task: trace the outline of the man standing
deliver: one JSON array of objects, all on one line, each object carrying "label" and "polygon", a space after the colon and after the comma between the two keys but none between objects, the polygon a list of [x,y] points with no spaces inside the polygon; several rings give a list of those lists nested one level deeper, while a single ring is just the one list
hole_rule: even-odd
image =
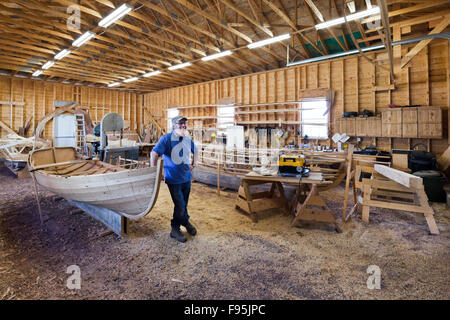
[{"label": "man standing", "polygon": [[[181,231],[180,226],[184,226],[189,234],[193,236],[197,233],[196,228],[190,223],[187,208],[191,185],[192,171],[195,164],[195,157],[197,149],[192,140],[186,135],[187,121],[186,117],[178,116],[172,119],[173,131],[161,137],[151,153],[151,165],[156,166],[158,157],[163,156],[165,181],[169,189],[174,205],[173,219],[171,221],[171,231],[170,236],[178,241],[183,242],[187,240]],[[189,158],[192,152],[194,155],[192,165]]]}]

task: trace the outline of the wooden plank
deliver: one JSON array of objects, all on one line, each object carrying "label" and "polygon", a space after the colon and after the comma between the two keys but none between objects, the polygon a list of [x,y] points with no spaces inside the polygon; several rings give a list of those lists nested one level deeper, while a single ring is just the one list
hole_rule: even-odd
[{"label": "wooden plank", "polygon": [[308,209],[304,209],[299,219],[300,222],[301,220],[306,221],[327,222],[333,223],[336,223],[336,220],[332,214],[332,212],[328,210],[311,209],[307,208]]},{"label": "wooden plank", "polygon": [[375,164],[374,168],[376,172],[377,172],[390,179],[408,188],[413,188],[417,189],[423,187],[423,181],[421,177],[418,177],[411,174],[406,173],[396,169],[388,167],[383,165]]},{"label": "wooden plank", "polygon": [[105,208],[102,208],[84,203],[72,200],[67,200],[72,204],[76,206],[96,219],[101,222],[107,227],[115,233],[121,237],[126,236],[127,232],[127,218],[120,215],[116,212]]},{"label": "wooden plank", "polygon": [[450,145],[446,150],[437,160],[439,167],[440,170],[445,171],[450,165]]},{"label": "wooden plank", "polygon": [[[362,182],[363,183],[378,189],[393,190],[403,192],[412,192],[410,189],[398,183],[391,180],[385,180],[377,179],[375,180],[364,178],[363,177]],[[366,172],[365,168],[362,172]],[[376,172],[373,174],[377,174]]]},{"label": "wooden plank", "polygon": [[13,105],[24,106],[25,104],[25,102],[21,102],[9,101],[0,101],[0,105]]},{"label": "wooden plank", "polygon": [[247,201],[239,197],[236,200],[236,206],[240,208],[246,212],[250,214],[251,212],[249,205]]},{"label": "wooden plank", "polygon": [[67,165],[91,161],[89,160],[72,160],[70,161],[63,162],[48,164],[39,166],[33,167],[35,168],[30,169],[30,172],[54,167],[58,166]]},{"label": "wooden plank", "polygon": [[408,154],[404,153],[405,154],[398,153],[394,153],[393,151],[392,156],[392,164],[394,168],[399,168],[408,169]]},{"label": "wooden plank", "polygon": [[394,210],[408,211],[418,213],[424,213],[424,209],[421,207],[416,205],[395,203],[388,200],[384,201],[376,200],[371,200],[373,199],[367,200],[363,199],[363,204],[366,205],[376,207],[389,209]]},{"label": "wooden plank", "polygon": [[65,175],[70,173],[80,168],[81,168],[89,163],[90,162],[83,162],[76,164],[72,164],[67,167],[64,169],[58,170],[57,174],[60,175]]},{"label": "wooden plank", "polygon": [[254,214],[256,212],[270,210],[270,209],[283,208],[283,203],[282,205],[281,201],[277,198],[270,199],[266,198],[265,199],[261,199],[253,200],[251,204],[251,208]]},{"label": "wooden plank", "polygon": [[349,144],[347,152],[347,159],[346,164],[347,168],[346,173],[346,181],[344,193],[343,211],[342,216],[342,221],[345,222],[347,208],[348,194],[351,177],[352,165],[352,161],[354,149],[354,145],[353,144]]},{"label": "wooden plank", "polygon": [[418,136],[418,121],[417,108],[403,108],[402,111],[402,137],[405,138],[417,138]]},{"label": "wooden plank", "polygon": [[7,125],[2,121],[0,119],[0,126],[4,129],[11,134],[17,135],[15,134],[18,134]]},{"label": "wooden plank", "polygon": [[[398,192],[390,190],[380,190],[374,189],[372,192],[372,196],[381,196],[385,197],[389,199],[388,201],[392,201],[392,198],[400,198],[404,200],[413,201],[414,201],[414,195],[413,193],[403,192]],[[381,200],[383,199],[378,199]]]}]

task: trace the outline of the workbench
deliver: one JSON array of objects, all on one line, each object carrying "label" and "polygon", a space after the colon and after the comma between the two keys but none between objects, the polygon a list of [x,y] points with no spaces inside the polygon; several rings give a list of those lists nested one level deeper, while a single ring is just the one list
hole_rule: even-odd
[{"label": "workbench", "polygon": [[157,143],[138,143],[140,156],[142,156],[150,159],[150,155],[153,148],[156,144]]},{"label": "workbench", "polygon": [[[277,208],[283,210],[285,214],[295,214],[291,226],[295,226],[300,221],[312,221],[333,223],[338,232],[342,231],[335,218],[332,212],[328,207],[320,194],[320,187],[333,183],[323,179],[320,173],[311,172],[309,177],[297,178],[293,177],[273,176],[265,176],[251,172],[242,177],[235,205],[238,208],[249,214],[254,223],[258,221],[257,212]],[[290,205],[284,191],[283,184],[293,185],[297,187],[296,193]],[[256,185],[261,185],[263,184],[271,184],[270,190],[262,192],[251,192],[250,187]]]}]

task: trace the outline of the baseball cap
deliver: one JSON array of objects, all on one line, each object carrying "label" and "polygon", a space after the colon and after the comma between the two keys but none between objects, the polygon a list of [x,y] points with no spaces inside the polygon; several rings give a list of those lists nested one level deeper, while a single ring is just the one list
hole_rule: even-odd
[{"label": "baseball cap", "polygon": [[173,118],[172,121],[172,125],[174,125],[188,121],[187,120],[187,118],[182,116],[177,116]]}]

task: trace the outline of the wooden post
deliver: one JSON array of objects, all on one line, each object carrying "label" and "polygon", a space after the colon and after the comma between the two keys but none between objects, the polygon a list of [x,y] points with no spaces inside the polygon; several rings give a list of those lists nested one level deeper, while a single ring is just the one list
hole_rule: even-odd
[{"label": "wooden post", "polygon": [[363,201],[362,216],[362,220],[367,223],[369,222],[370,207],[367,204],[370,198],[370,186],[366,184],[363,184]]},{"label": "wooden post", "polygon": [[[25,127],[24,122],[25,105],[25,104],[22,105],[21,116],[21,127],[23,128]],[[24,102],[25,96],[24,98],[25,93],[24,86],[25,86],[25,82],[26,81],[22,80],[22,89],[21,98],[21,102]]]},{"label": "wooden post", "polygon": [[44,224],[43,217],[40,204],[38,190],[36,179],[34,173],[32,175],[34,183],[35,194],[36,202],[37,200],[38,209],[40,217],[41,224]]},{"label": "wooden post", "polygon": [[32,120],[33,118],[32,127],[32,134],[34,134],[36,121],[36,83],[37,82],[33,81],[33,115]]},{"label": "wooden post", "polygon": [[11,77],[10,82],[10,100],[9,98],[10,104],[10,128],[14,130],[13,117],[13,103],[12,105],[13,97],[13,80]]},{"label": "wooden post", "polygon": [[217,195],[220,196],[220,159],[218,156],[217,163]]},{"label": "wooden post", "polygon": [[348,196],[349,186],[351,178],[352,161],[354,146],[353,144],[349,144],[348,148],[347,161],[347,169],[346,184],[344,194],[343,210],[342,217],[342,221],[345,222],[346,216],[347,206]]}]

